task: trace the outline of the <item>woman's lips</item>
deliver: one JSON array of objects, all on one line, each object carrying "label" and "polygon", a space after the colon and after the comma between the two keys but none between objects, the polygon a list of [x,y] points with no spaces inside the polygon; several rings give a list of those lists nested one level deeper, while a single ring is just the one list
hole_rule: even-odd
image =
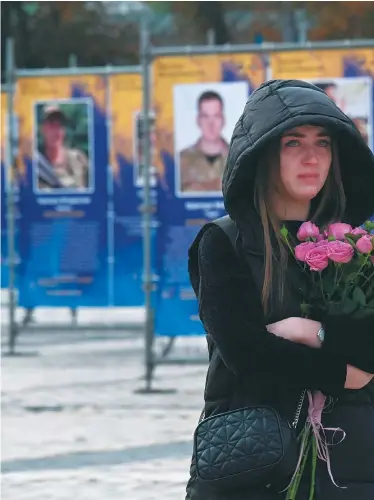
[{"label": "woman's lips", "polygon": [[297,177],[303,181],[307,181],[306,182],[310,181],[311,182],[315,181],[319,179],[319,175],[317,174],[301,174]]},{"label": "woman's lips", "polygon": [[310,174],[304,173],[306,174],[302,174],[298,175],[299,178],[304,180],[317,179],[319,178],[319,174],[313,173],[308,173]]},{"label": "woman's lips", "polygon": [[300,174],[298,177],[301,183],[305,185],[315,186],[318,183],[319,179],[319,175],[314,173],[307,173],[303,174]]}]

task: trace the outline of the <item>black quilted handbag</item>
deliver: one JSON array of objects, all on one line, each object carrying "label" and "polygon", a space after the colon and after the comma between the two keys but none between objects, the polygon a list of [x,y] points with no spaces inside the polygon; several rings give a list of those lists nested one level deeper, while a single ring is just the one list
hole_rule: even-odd
[{"label": "black quilted handbag", "polygon": [[295,431],[300,415],[305,396],[305,390],[301,398],[292,424],[280,416],[277,411],[270,407],[264,406],[256,406],[243,408],[212,416],[202,420],[196,428],[194,438],[194,450],[197,476],[199,480],[208,485],[221,491],[247,487],[264,486],[284,483],[295,471],[298,459],[298,446]]}]

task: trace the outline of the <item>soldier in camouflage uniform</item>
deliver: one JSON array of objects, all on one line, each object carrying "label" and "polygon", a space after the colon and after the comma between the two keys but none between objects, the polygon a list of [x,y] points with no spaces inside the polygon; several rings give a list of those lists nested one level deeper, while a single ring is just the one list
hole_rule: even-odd
[{"label": "soldier in camouflage uniform", "polygon": [[198,116],[197,121],[198,125],[201,130],[201,137],[195,144],[181,151],[180,156],[180,166],[181,192],[221,192],[221,181],[228,151],[228,144],[222,136],[222,131],[225,124],[223,110],[223,101],[218,93],[211,91],[207,91],[202,94],[198,101]]},{"label": "soldier in camouflage uniform", "polygon": [[37,152],[38,182],[38,188],[42,190],[57,189],[84,189],[88,187],[88,159],[84,152],[78,149],[69,148],[64,145],[65,135],[66,117],[61,109],[56,106],[45,106],[42,127],[42,132],[44,145],[43,150]]}]

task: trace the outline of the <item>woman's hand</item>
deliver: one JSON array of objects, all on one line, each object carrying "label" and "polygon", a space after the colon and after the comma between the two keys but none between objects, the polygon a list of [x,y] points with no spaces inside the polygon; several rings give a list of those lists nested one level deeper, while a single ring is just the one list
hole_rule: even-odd
[{"label": "woman's hand", "polygon": [[294,342],[299,343],[315,348],[320,348],[321,344],[317,336],[317,334],[321,326],[320,322],[304,318],[296,317],[290,317],[271,324],[267,325],[267,330],[277,336]]},{"label": "woman's hand", "polygon": [[345,386],[346,389],[352,389],[357,390],[361,389],[367,385],[374,377],[374,375],[363,371],[353,366],[349,365],[347,367],[347,374]]},{"label": "woman's hand", "polygon": [[[321,347],[317,334],[322,324],[316,321],[297,317],[290,317],[272,324],[267,325],[267,330],[277,336],[294,342],[303,344],[312,347],[317,348]],[[374,374],[367,373],[351,365],[347,365],[347,373],[345,385],[345,389],[359,390],[363,388],[374,378]]]}]

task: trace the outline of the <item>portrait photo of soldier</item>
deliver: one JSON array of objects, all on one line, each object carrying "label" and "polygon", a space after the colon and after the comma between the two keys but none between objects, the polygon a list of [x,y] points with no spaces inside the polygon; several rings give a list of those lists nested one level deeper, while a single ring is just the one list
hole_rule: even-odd
[{"label": "portrait photo of soldier", "polygon": [[85,191],[93,188],[92,171],[91,144],[89,107],[87,102],[76,101],[68,102],[49,102],[36,104],[36,146],[34,152],[34,177],[36,191],[64,190],[69,191]]},{"label": "portrait photo of soldier", "polygon": [[229,148],[229,142],[236,123],[240,116],[248,96],[249,86],[247,81],[231,82],[196,83],[175,85],[173,89],[173,101],[174,139],[172,147],[174,147],[175,181],[175,196],[180,197],[222,197],[221,183]]},{"label": "portrait photo of soldier", "polygon": [[181,187],[182,192],[190,191],[194,192],[201,191],[205,192],[214,191],[219,191],[221,187],[221,181],[228,151],[228,143],[222,135],[223,129],[225,125],[224,104],[222,97],[216,91],[205,91],[199,97],[197,103],[197,124],[200,130],[200,136],[195,143],[180,152],[180,165]]},{"label": "portrait photo of soldier", "polygon": [[373,115],[372,82],[370,78],[366,77],[345,77],[326,80],[316,80],[311,82],[325,92],[335,103],[340,109],[350,117],[368,145],[371,147],[373,146],[373,136],[372,127]]}]

